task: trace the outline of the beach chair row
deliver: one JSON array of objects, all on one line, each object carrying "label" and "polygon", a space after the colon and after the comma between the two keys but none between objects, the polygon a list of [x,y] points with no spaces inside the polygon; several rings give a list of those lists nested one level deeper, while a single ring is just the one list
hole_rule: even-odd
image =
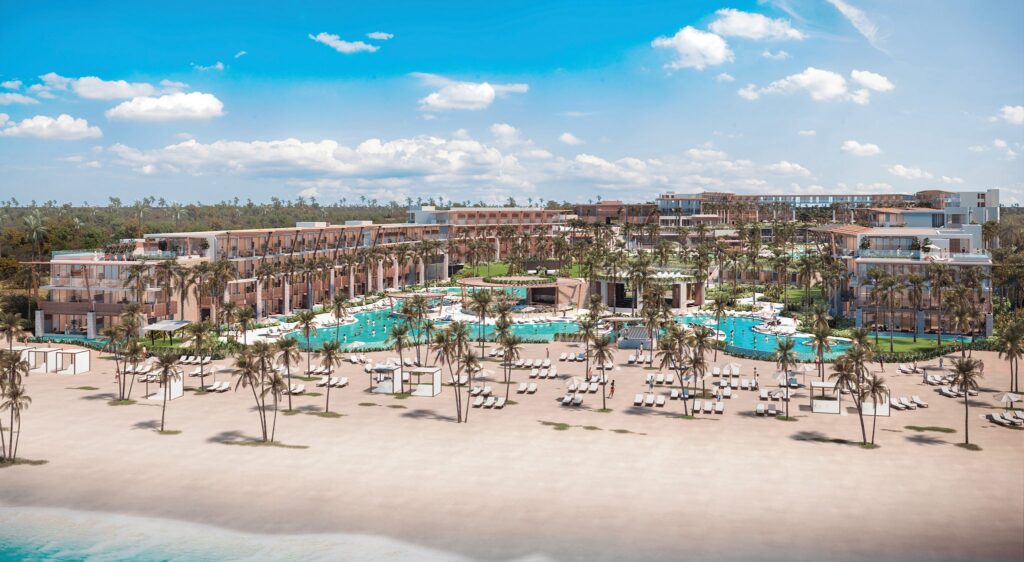
[{"label": "beach chair row", "polygon": [[927,408],[929,404],[918,397],[917,395],[913,395],[909,400],[907,397],[890,397],[890,406],[895,409],[900,410],[915,410],[918,408]]},{"label": "beach chair row", "polygon": [[578,385],[574,383],[569,386],[567,390],[570,392],[585,393],[596,393],[601,387],[601,383],[597,382],[593,382],[589,383],[583,382]]},{"label": "beach chair row", "polygon": [[532,369],[529,375],[529,378],[549,378],[553,379],[557,377],[557,367],[552,367],[550,368]]},{"label": "beach chair row", "polygon": [[637,393],[634,398],[634,406],[641,406],[654,407],[652,406],[662,407],[665,405],[666,401],[665,395],[652,393]]},{"label": "beach chair row", "polygon": [[1005,413],[995,412],[988,414],[988,418],[998,425],[1006,427],[1019,427],[1024,426],[1024,412],[1018,411],[1009,411]]},{"label": "beach chair row", "polygon": [[710,400],[694,400],[691,411],[694,415],[702,412],[706,414],[723,414],[725,410],[725,406],[723,402]]},{"label": "beach chair row", "polygon": [[582,405],[583,397],[578,394],[573,394],[565,394],[560,400],[562,406],[578,406]]},{"label": "beach chair row", "polygon": [[180,356],[178,363],[185,365],[191,365],[208,364],[212,362],[212,356]]},{"label": "beach chair row", "polygon": [[755,414],[759,416],[775,416],[782,415],[785,413],[783,409],[778,409],[775,404],[768,403],[770,404],[758,404],[755,410]]},{"label": "beach chair row", "polygon": [[317,387],[329,387],[341,388],[348,385],[349,380],[347,377],[343,377],[337,378],[333,377],[323,376],[316,384]]},{"label": "beach chair row", "polygon": [[[961,398],[965,396],[963,391],[956,390],[948,386],[941,387],[943,388],[938,389],[938,393],[943,396],[951,398]],[[967,395],[973,396],[978,396],[978,391],[973,390],[969,390]]]},{"label": "beach chair row", "polygon": [[650,384],[665,385],[672,385],[675,381],[675,373],[661,373],[653,374],[653,373],[647,375],[645,383]]},{"label": "beach chair row", "polygon": [[632,354],[627,357],[627,365],[634,365],[653,364],[652,358],[648,356],[646,357],[640,354]]},{"label": "beach chair row", "polygon": [[767,390],[769,389],[761,389],[759,395],[759,399],[763,401],[771,400],[772,401],[788,401],[790,397],[788,393],[784,390],[772,391]]},{"label": "beach chair row", "polygon": [[535,383],[520,383],[517,389],[517,393],[522,394],[534,394],[538,389],[538,385]]},{"label": "beach chair row", "polygon": [[740,379],[736,380],[723,378],[717,383],[720,388],[736,390],[757,390],[758,386],[758,381],[755,379]]},{"label": "beach chair row", "polygon": [[497,397],[491,396],[486,397],[481,395],[476,397],[472,405],[475,408],[485,408],[502,409],[506,403],[506,400],[504,396]]},{"label": "beach chair row", "polygon": [[586,354],[582,352],[578,353],[561,353],[559,357],[559,361],[582,362],[586,361]]}]

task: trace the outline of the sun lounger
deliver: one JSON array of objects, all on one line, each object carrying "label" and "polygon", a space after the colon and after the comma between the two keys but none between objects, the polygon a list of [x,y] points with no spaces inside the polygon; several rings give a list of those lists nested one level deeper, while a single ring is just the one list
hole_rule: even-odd
[{"label": "sun lounger", "polygon": [[724,403],[722,402],[717,402],[715,405],[715,413],[720,414],[724,413]]},{"label": "sun lounger", "polygon": [[226,381],[222,381],[220,388],[216,391],[219,392],[225,392],[231,389],[231,384]]},{"label": "sun lounger", "polygon": [[653,406],[655,402],[655,395],[651,393],[647,393],[644,398],[644,402],[645,406]]},{"label": "sun lounger", "polygon": [[567,387],[567,391],[570,392],[576,392],[578,388],[576,383],[574,382]]},{"label": "sun lounger", "polygon": [[581,352],[577,354],[577,360],[578,362],[582,362],[586,361],[586,354],[583,352]]},{"label": "sun lounger", "polygon": [[636,363],[636,356],[634,355],[629,355],[627,358],[627,364],[631,365]]},{"label": "sun lounger", "polygon": [[760,392],[759,396],[760,400],[768,400],[769,398],[769,394],[767,389],[761,389]]},{"label": "sun lounger", "polygon": [[891,399],[889,403],[890,407],[900,411],[908,409],[897,399]]},{"label": "sun lounger", "polygon": [[909,409],[913,410],[917,409],[917,405],[909,400],[908,398],[904,397],[900,397],[899,402],[905,407]]},{"label": "sun lounger", "polygon": [[957,398],[958,394],[947,387],[942,387],[939,389],[939,393],[944,396],[952,398]]},{"label": "sun lounger", "polygon": [[521,394],[525,393],[528,387],[527,383],[520,383],[517,388],[517,393]]},{"label": "sun lounger", "polygon": [[634,402],[634,406],[640,406],[643,404],[644,398],[643,394],[639,393],[635,394]]},{"label": "sun lounger", "polygon": [[323,387],[329,384],[329,377],[325,376],[319,380],[316,384],[317,387]]},{"label": "sun lounger", "polygon": [[492,388],[489,386],[484,386],[482,393],[485,396],[490,396],[492,393]]},{"label": "sun lounger", "polygon": [[573,399],[573,395],[571,394],[567,394],[562,397],[561,402],[563,406],[570,405]]},{"label": "sun lounger", "polygon": [[296,395],[304,393],[306,388],[304,384],[293,385],[291,392],[292,394],[296,394]]},{"label": "sun lounger", "polygon": [[506,398],[503,396],[497,398],[495,403],[493,407],[496,409],[502,409],[506,403]]},{"label": "sun lounger", "polygon": [[692,411],[694,414],[699,413],[703,410],[702,409],[703,404],[702,400],[695,400],[692,407]]},{"label": "sun lounger", "polygon": [[530,394],[536,393],[538,386],[536,383],[530,383],[528,387],[527,388],[527,393]]},{"label": "sun lounger", "polygon": [[336,383],[331,386],[333,386],[337,388],[342,388],[348,385],[349,379],[346,377],[341,377]]},{"label": "sun lounger", "polygon": [[719,376],[723,373],[721,373],[721,369],[718,367],[713,367],[712,371],[712,375],[715,376]]},{"label": "sun lounger", "polygon": [[204,357],[203,358],[201,364],[208,364],[212,362],[212,357],[210,356],[206,356]]},{"label": "sun lounger", "polygon": [[564,353],[564,352],[559,355],[559,361],[565,361],[567,357],[567,353]]},{"label": "sun lounger", "polygon": [[730,398],[731,400],[732,394],[732,389],[730,388],[725,388],[722,392],[722,397],[725,398]]},{"label": "sun lounger", "polygon": [[1024,412],[1018,411],[1012,411],[1004,414],[1004,417],[1011,417],[1020,421],[1024,423]]},{"label": "sun lounger", "polygon": [[670,399],[674,400],[678,399],[680,395],[679,390],[680,389],[672,389],[670,393]]},{"label": "sun lounger", "polygon": [[662,373],[658,373],[655,377],[655,383],[661,385],[659,384],[664,384],[665,380],[664,374]]},{"label": "sun lounger", "polygon": [[529,378],[537,378],[539,371],[538,369],[532,369],[529,375]]},{"label": "sun lounger", "polygon": [[709,400],[705,400],[704,403],[704,407],[703,409],[704,413],[709,413],[707,414],[713,413],[714,409],[714,402]]},{"label": "sun lounger", "polygon": [[496,400],[494,396],[491,396],[487,397],[483,405],[484,408],[492,408],[494,405]]},{"label": "sun lounger", "polygon": [[481,407],[484,403],[484,399],[485,400],[483,396],[477,396],[474,401],[472,405],[473,407],[477,408]]},{"label": "sun lounger", "polygon": [[744,390],[748,389],[749,385],[749,380],[747,379],[741,379],[740,382],[740,389]]},{"label": "sun lounger", "polygon": [[675,374],[673,373],[667,373],[665,377],[665,383],[666,385],[670,385],[674,384],[675,380]]},{"label": "sun lounger", "polygon": [[779,412],[774,404],[768,404],[767,413],[767,415],[772,416],[777,416]]},{"label": "sun lounger", "polygon": [[756,415],[761,416],[765,415],[766,412],[764,404],[758,404],[755,410]]},{"label": "sun lounger", "polygon": [[1017,419],[1017,417],[1007,412],[1002,415],[1003,419],[1008,423],[1015,426],[1020,426],[1024,425],[1024,421]]},{"label": "sun lounger", "polygon": [[480,395],[483,390],[483,387],[479,386],[474,386],[470,391],[470,395],[472,396],[476,396]]},{"label": "sun lounger", "polygon": [[551,366],[551,360],[546,358],[541,362],[541,367],[548,368]]},{"label": "sun lounger", "polygon": [[591,382],[589,388],[589,392],[592,393],[596,393],[600,388],[600,383],[595,382]]},{"label": "sun lounger", "polygon": [[658,407],[664,407],[666,402],[665,394],[664,396],[660,394],[656,397],[655,401],[655,405]]},{"label": "sun lounger", "polygon": [[1003,426],[1010,427],[1014,425],[1011,421],[1005,420],[1000,413],[995,412],[988,414],[989,419],[995,423]]},{"label": "sun lounger", "polygon": [[576,406],[580,406],[582,404],[583,400],[582,396],[578,395],[577,395],[573,397],[572,405]]},{"label": "sun lounger", "polygon": [[719,381],[718,386],[721,388],[726,388],[730,386],[729,381],[730,380],[724,379],[723,379]]}]

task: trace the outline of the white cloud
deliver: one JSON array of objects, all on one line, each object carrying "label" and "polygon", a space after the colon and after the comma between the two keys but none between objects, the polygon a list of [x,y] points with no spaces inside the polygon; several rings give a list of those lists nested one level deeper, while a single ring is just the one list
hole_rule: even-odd
[{"label": "white cloud", "polygon": [[224,71],[225,65],[221,61],[217,61],[217,62],[211,65],[206,66],[193,63],[191,65],[193,68],[199,71]]},{"label": "white cloud", "polygon": [[878,32],[878,28],[868,17],[865,12],[849,4],[843,0],[826,0],[838,10],[871,45],[880,50]]},{"label": "white cloud", "polygon": [[708,148],[706,145],[701,147],[688,149],[685,153],[686,156],[693,160],[700,161],[721,161],[726,159],[727,155],[725,152]]},{"label": "white cloud", "polygon": [[856,70],[852,70],[851,75],[853,80],[862,86],[868,89],[880,92],[886,92],[891,91],[894,87],[893,83],[886,77],[882,75],[868,71]]},{"label": "white cloud", "polygon": [[863,143],[853,140],[846,140],[841,146],[841,150],[844,152],[852,155],[861,157],[878,155],[882,152],[878,145],[870,143]]},{"label": "white cloud", "polygon": [[361,52],[376,52],[380,47],[369,44],[362,41],[356,41],[352,42],[343,40],[337,35],[331,34],[325,32],[321,32],[316,35],[308,34],[310,39],[328,46],[343,54],[351,54]]},{"label": "white cloud", "polygon": [[0,87],[7,89],[16,90],[21,88],[22,84],[21,80],[10,80],[6,81],[0,82]]},{"label": "white cloud", "polygon": [[161,93],[175,93],[187,89],[189,86],[183,82],[167,80],[161,80],[160,84],[162,87]]},{"label": "white cloud", "polygon": [[680,29],[673,37],[659,37],[653,40],[651,46],[657,48],[667,48],[675,51],[676,58],[664,66],[671,69],[690,68],[701,70],[708,66],[716,66],[734,60],[734,56],[725,40],[715,34],[699,30],[690,26]]},{"label": "white cloud", "polygon": [[502,84],[491,84],[487,82],[480,83],[455,81],[441,76],[424,73],[413,73],[412,76],[418,78],[426,84],[440,89],[419,100],[421,110],[427,111],[450,110],[481,110],[490,106],[498,96],[508,93],[527,93],[530,87],[524,83]]},{"label": "white cloud", "polygon": [[1001,108],[999,116],[1001,118],[1005,121],[1012,124],[1019,125],[1024,124],[1024,105],[1011,106],[1007,105]]},{"label": "white cloud", "polygon": [[[843,100],[861,104],[868,103],[871,91],[866,87],[850,92],[845,77],[835,72],[809,67],[803,71],[775,81],[764,87],[760,88],[753,84],[748,85],[737,92],[739,96],[749,100],[757,100],[761,95],[770,94],[788,95],[800,91],[806,91],[814,101],[824,101]],[[889,80],[881,75],[865,71],[853,71],[854,78],[864,86],[865,82],[870,84],[870,88],[876,91],[884,91],[891,90],[893,86]]]},{"label": "white cloud", "polygon": [[496,123],[491,125],[490,130],[495,139],[495,143],[500,146],[513,146],[523,142],[519,132],[514,126],[506,123]]},{"label": "white cloud", "polygon": [[949,184],[963,184],[965,180],[960,177],[952,177],[943,175],[940,178],[942,182]]},{"label": "white cloud", "polygon": [[394,36],[393,34],[384,32],[377,31],[376,32],[367,33],[366,36],[371,39],[382,41],[391,40]]},{"label": "white cloud", "polygon": [[808,170],[800,164],[783,160],[765,167],[770,172],[777,174],[788,175],[796,175],[805,176],[810,175],[810,171]]},{"label": "white cloud", "polygon": [[902,178],[914,180],[919,179],[932,179],[934,175],[918,167],[906,166],[899,164],[897,164],[888,168],[888,171],[892,174]]},{"label": "white cloud", "polygon": [[4,126],[9,120],[9,115],[5,113],[0,113],[0,127]]},{"label": "white cloud", "polygon": [[576,136],[569,132],[564,132],[558,137],[559,141],[565,144],[573,146],[578,145],[584,144],[584,141]]},{"label": "white cloud", "polygon": [[61,114],[56,118],[40,115],[25,119],[18,123],[8,122],[6,127],[0,130],[0,136],[15,137],[25,137],[54,140],[76,140],[101,137],[102,133],[99,127],[89,125],[87,120],[70,116],[66,114]]},{"label": "white cloud", "polygon": [[782,19],[773,19],[757,13],[744,12],[733,9],[721,9],[716,11],[717,19],[708,26],[710,30],[722,36],[755,39],[800,40],[806,38],[803,33],[793,28],[788,20]]},{"label": "white cloud", "polygon": [[239,50],[233,57],[233,58],[238,59],[249,54],[244,50]]},{"label": "white cloud", "polygon": [[803,136],[807,136],[812,137],[817,135],[816,130],[800,130],[799,132],[798,130],[798,135]]},{"label": "white cloud", "polygon": [[1007,160],[1012,160],[1016,158],[1017,154],[1005,140],[996,138],[992,142],[992,146],[998,151],[1002,152]]},{"label": "white cloud", "polygon": [[761,54],[762,57],[767,59],[776,61],[785,60],[791,57],[789,53],[783,50],[780,50],[776,52],[772,52],[769,50],[764,50]]},{"label": "white cloud", "polygon": [[0,105],[21,104],[39,104],[38,100],[18,93],[0,93]]},{"label": "white cloud", "polygon": [[86,167],[96,169],[98,169],[102,167],[102,166],[101,162],[95,160],[84,163],[83,166]]},{"label": "white cloud", "polygon": [[732,75],[723,72],[719,74],[716,78],[717,82],[732,82],[736,80]]},{"label": "white cloud", "polygon": [[206,119],[223,116],[223,103],[212,94],[198,92],[169,94],[158,97],[137,97],[122,103],[109,110],[104,114],[111,119],[120,119],[146,121],[158,121],[182,119]]},{"label": "white cloud", "polygon": [[71,85],[73,91],[79,96],[86,99],[104,100],[123,99],[135,97],[152,95],[157,90],[149,83],[132,83],[122,80],[104,80],[94,76],[87,76],[72,80]]}]

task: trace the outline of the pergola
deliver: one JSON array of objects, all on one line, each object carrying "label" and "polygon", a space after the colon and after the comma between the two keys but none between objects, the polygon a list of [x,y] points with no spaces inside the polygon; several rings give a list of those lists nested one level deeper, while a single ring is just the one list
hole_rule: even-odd
[{"label": "pergola", "polygon": [[162,320],[143,327],[143,332],[148,333],[154,344],[157,335],[162,334],[170,340],[174,333],[182,329],[192,322],[184,320]]},{"label": "pergola", "polygon": [[[411,394],[414,396],[425,396],[430,397],[439,395],[441,392],[442,384],[441,367],[416,367],[407,371],[410,377]],[[430,383],[422,383],[421,380],[424,375],[428,375],[432,378]],[[411,380],[415,376],[415,381]]]}]

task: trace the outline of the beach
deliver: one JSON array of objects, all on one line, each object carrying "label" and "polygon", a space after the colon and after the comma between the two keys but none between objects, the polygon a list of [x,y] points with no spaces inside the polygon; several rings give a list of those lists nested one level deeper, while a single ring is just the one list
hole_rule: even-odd
[{"label": "beach", "polygon": [[[277,438],[288,448],[237,445],[260,434],[250,391],[204,394],[189,392],[167,405],[167,428],[180,434],[159,435],[160,401],[113,407],[113,363],[93,351],[93,371],[79,376],[33,375],[25,380],[34,403],[25,414],[20,456],[49,462],[0,470],[0,505],[8,507],[0,517],[16,517],[17,508],[49,508],[186,522],[193,529],[282,537],[271,558],[315,559],[316,553],[287,549],[296,536],[379,538],[362,559],[592,560],[651,559],[861,560],[867,558],[915,560],[1021,560],[1024,547],[1024,432],[996,426],[982,417],[1001,408],[993,396],[1007,386],[1006,364],[990,352],[974,352],[989,369],[970,411],[971,439],[982,451],[962,450],[964,401],[941,397],[917,375],[900,375],[888,364],[884,374],[895,395],[920,395],[930,406],[877,418],[876,450],[861,449],[857,415],[810,414],[806,390],[798,391],[789,404],[793,423],[753,415],[758,393],[737,390],[722,413],[682,418],[682,403],[670,399],[664,407],[633,407],[633,395],[646,390],[645,375],[659,370],[624,365],[628,351],[616,349],[616,394],[601,413],[601,393],[587,394],[579,409],[559,405],[568,380],[539,380],[535,395],[509,394],[514,403],[501,410],[472,408],[468,424],[454,424],[455,403],[450,386],[433,398],[368,394],[369,376],[347,362],[335,376],[349,376],[350,386],[330,392],[335,419],[311,415],[323,408],[324,396],[293,396],[298,413],[277,415]],[[762,386],[770,386],[773,364],[719,355],[716,364],[741,363],[745,379],[757,366]],[[582,349],[582,344],[524,345],[523,357],[539,358]],[[482,363],[494,393],[505,395],[498,363],[488,358]],[[556,362],[560,375],[582,376],[584,364]],[[952,428],[956,433],[912,430],[906,426]],[[512,380],[529,383],[528,370],[516,369]],[[383,352],[368,355],[380,359],[398,354]]]}]

